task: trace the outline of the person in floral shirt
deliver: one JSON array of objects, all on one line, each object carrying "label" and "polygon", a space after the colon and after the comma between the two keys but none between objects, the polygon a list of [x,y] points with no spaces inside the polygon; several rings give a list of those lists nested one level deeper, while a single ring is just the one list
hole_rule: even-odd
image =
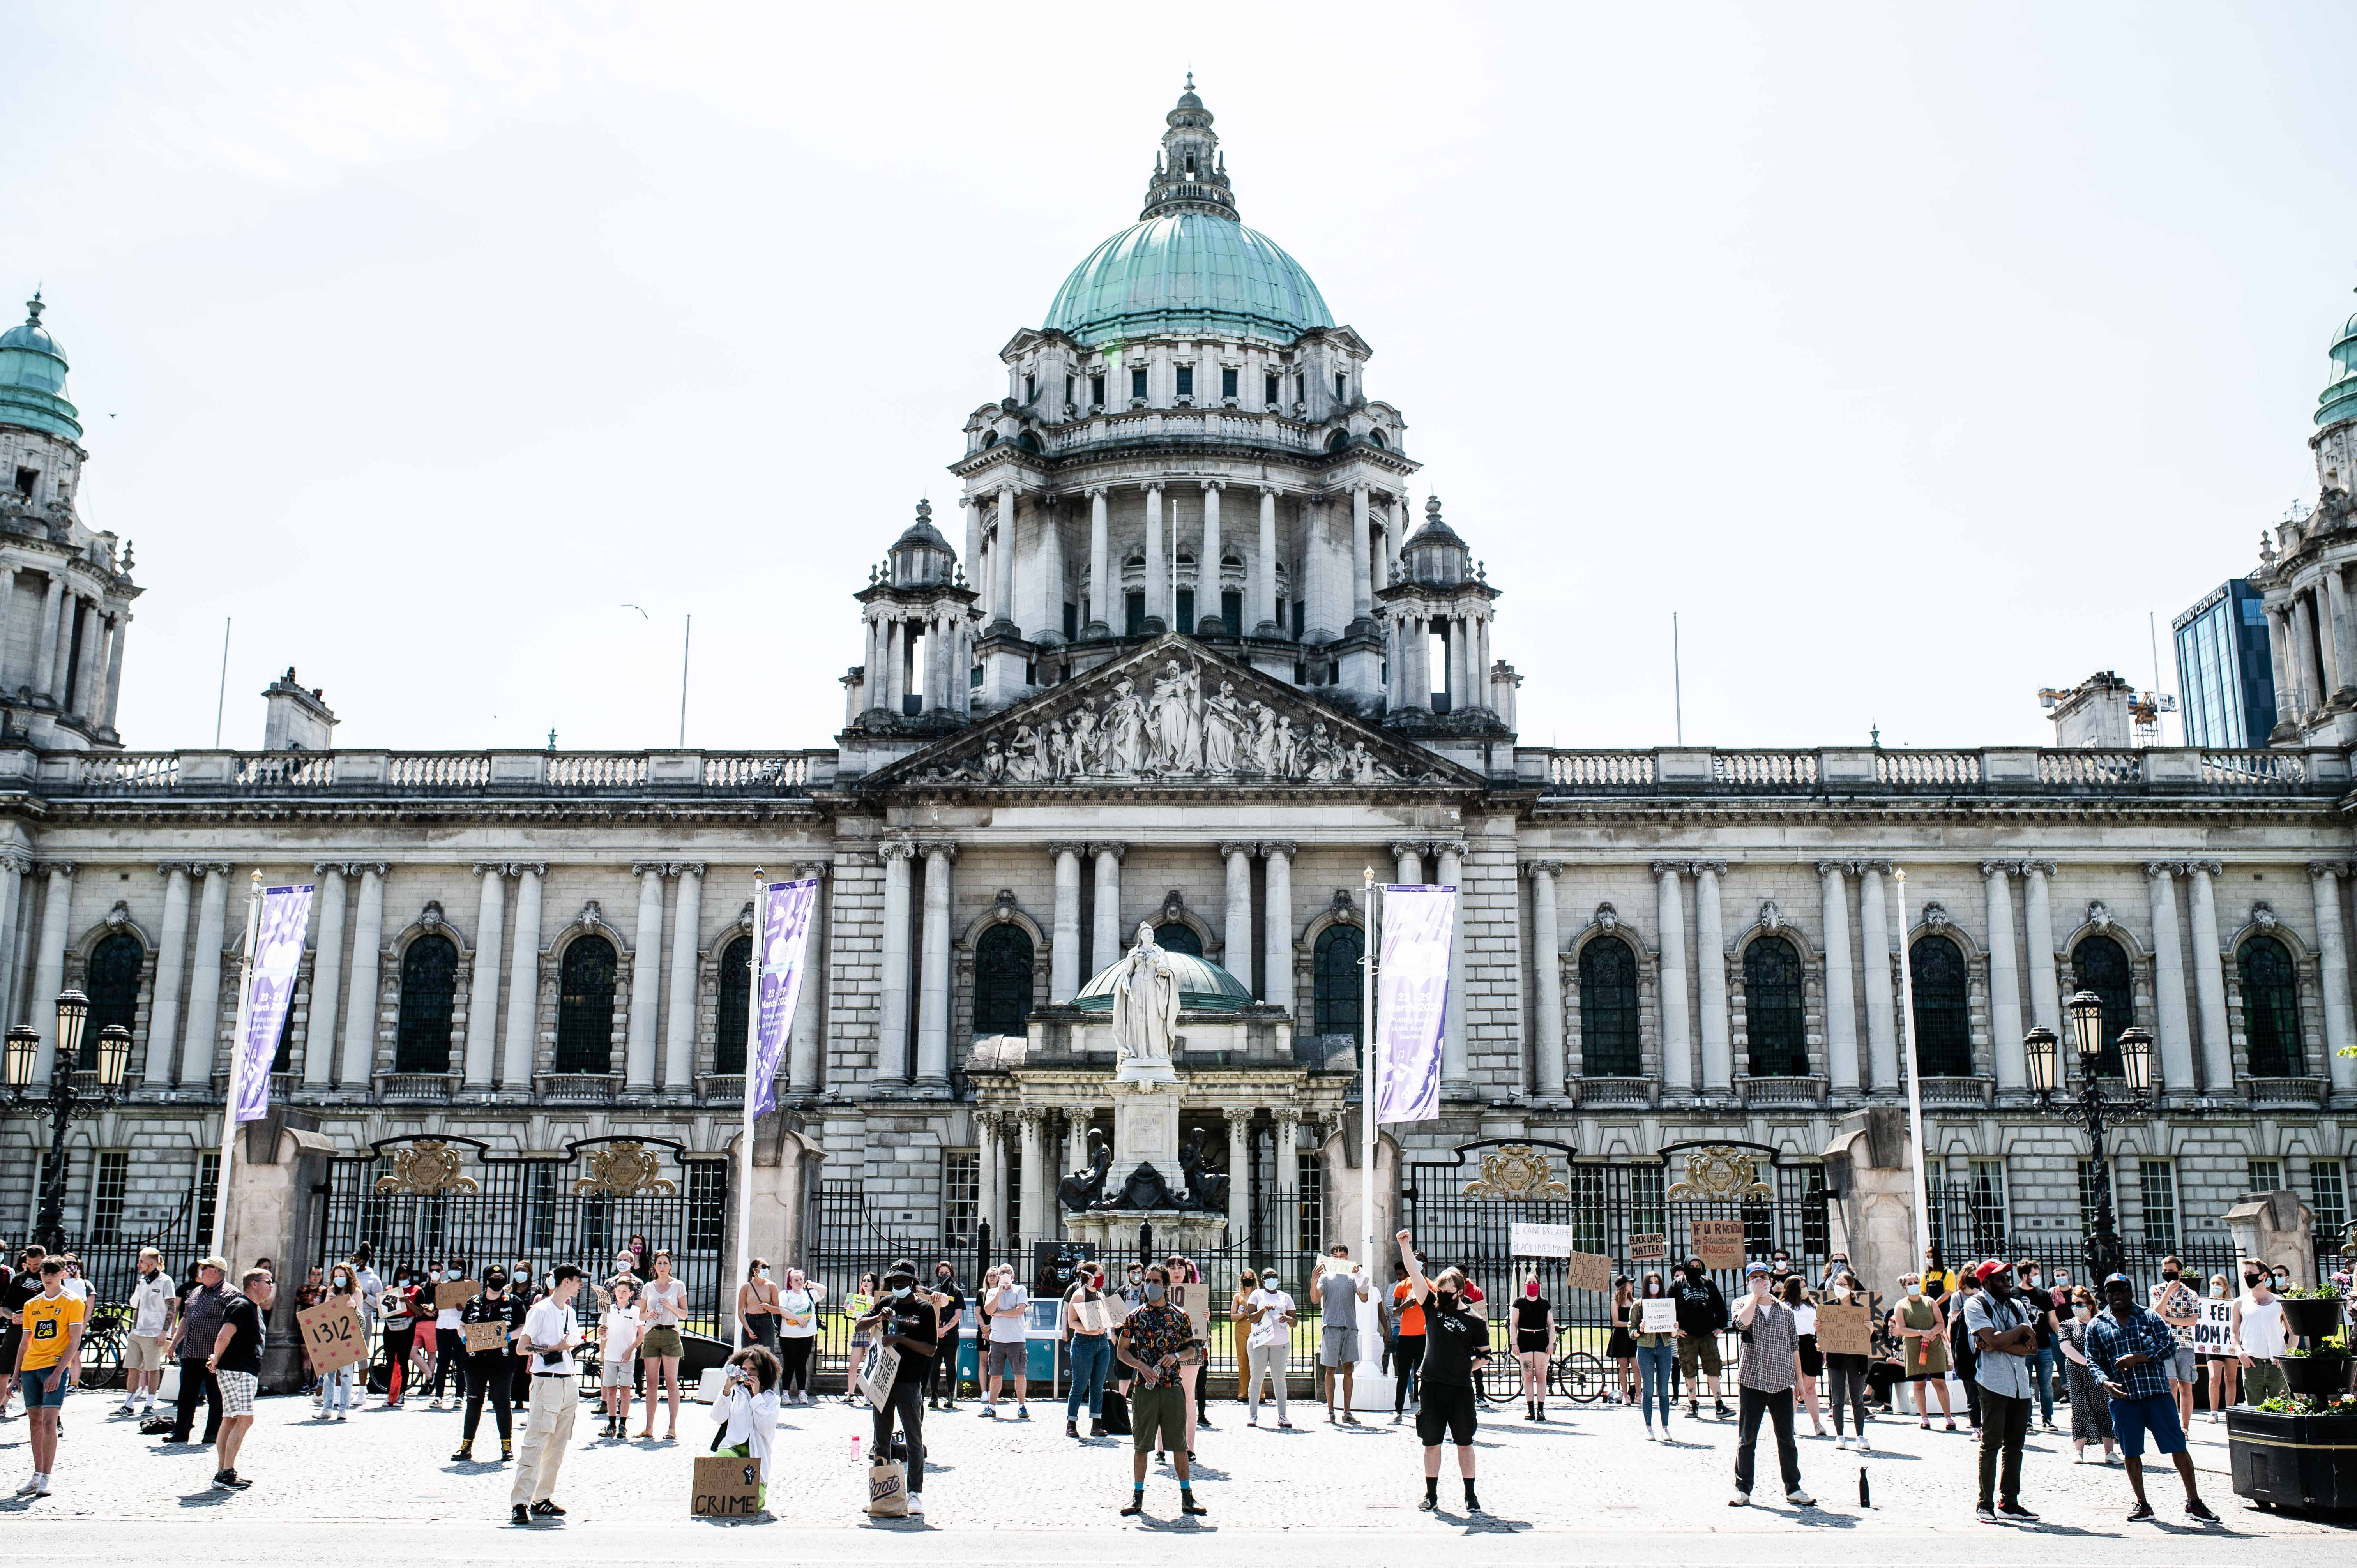
[{"label": "person in floral shirt", "polygon": [[1157,1263],[1144,1270],[1141,1305],[1125,1319],[1116,1337],[1116,1354],[1123,1364],[1134,1369],[1135,1386],[1130,1396],[1135,1464],[1133,1497],[1121,1512],[1130,1517],[1143,1513],[1144,1486],[1151,1453],[1158,1446],[1169,1450],[1179,1484],[1182,1513],[1201,1516],[1209,1511],[1197,1503],[1192,1488],[1186,1443],[1187,1392],[1178,1375],[1182,1359],[1193,1353],[1191,1326],[1186,1315],[1168,1302],[1168,1272]]}]

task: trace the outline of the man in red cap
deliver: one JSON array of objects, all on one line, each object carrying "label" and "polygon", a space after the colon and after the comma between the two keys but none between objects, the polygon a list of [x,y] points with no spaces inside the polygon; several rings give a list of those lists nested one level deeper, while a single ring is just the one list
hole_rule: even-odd
[{"label": "man in red cap", "polygon": [[1974,1374],[1979,1388],[1982,1411],[1976,1518],[1982,1522],[2033,1522],[2039,1517],[2020,1504],[2018,1495],[2022,1454],[2035,1393],[2029,1363],[2036,1349],[2036,1335],[2029,1308],[2017,1294],[2014,1272],[2004,1261],[1982,1261],[1969,1272],[1983,1288],[1973,1294],[1964,1309],[1964,1323],[1978,1356]]}]

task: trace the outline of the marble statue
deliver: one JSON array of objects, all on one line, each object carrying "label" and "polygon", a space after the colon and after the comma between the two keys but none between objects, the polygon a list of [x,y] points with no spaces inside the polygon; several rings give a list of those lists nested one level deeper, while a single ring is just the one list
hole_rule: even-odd
[{"label": "marble statue", "polygon": [[1152,924],[1141,921],[1135,944],[1117,966],[1114,984],[1113,1032],[1120,1060],[1167,1061],[1170,1055],[1179,1007],[1179,982],[1165,950],[1155,942]]}]

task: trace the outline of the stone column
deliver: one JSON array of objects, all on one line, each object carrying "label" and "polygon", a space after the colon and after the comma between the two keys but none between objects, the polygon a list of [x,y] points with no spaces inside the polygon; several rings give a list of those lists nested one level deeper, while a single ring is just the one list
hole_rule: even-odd
[{"label": "stone column", "polygon": [[1254,1110],[1249,1107],[1227,1107],[1223,1111],[1228,1129],[1228,1242],[1239,1255],[1249,1255],[1252,1215],[1250,1129]]},{"label": "stone column", "polygon": [[[464,1047],[464,1090],[470,1094],[489,1094],[492,1089],[497,1041],[496,1026],[502,965],[505,864],[479,862],[471,868],[482,882]],[[634,1043],[640,1029],[637,987],[634,983],[630,1033]],[[647,936],[642,901],[640,940],[642,947]]]},{"label": "stone column", "polygon": [[1276,491],[1273,487],[1262,487],[1259,499],[1259,547],[1253,572],[1254,605],[1248,613],[1254,635],[1264,637],[1280,636],[1283,630],[1275,619],[1275,573],[1277,554]]},{"label": "stone column", "polygon": [[989,1226],[995,1249],[1006,1243],[1006,1173],[1003,1116],[995,1111],[976,1111],[975,1121],[978,1147],[979,1186],[977,1207],[985,1222]]},{"label": "stone column", "polygon": [[1083,635],[1101,638],[1111,634],[1118,596],[1118,585],[1114,581],[1109,555],[1109,488],[1096,485],[1088,490],[1092,510],[1091,536],[1091,585],[1090,613]]},{"label": "stone column", "polygon": [[1488,614],[1477,614],[1472,619],[1474,653],[1469,687],[1469,699],[1476,707],[1494,708],[1490,683],[1491,666],[1490,619]]},{"label": "stone column", "polygon": [[519,880],[509,972],[507,1014],[500,1079],[501,1099],[528,1101],[533,1093],[537,1032],[543,893],[545,863],[518,863],[511,867]]},{"label": "stone column", "polygon": [[1561,956],[1555,883],[1562,868],[1558,861],[1528,862],[1524,868],[1532,885],[1534,955],[1535,967],[1534,1087],[1542,1100],[1560,1100],[1566,1092],[1565,1024],[1561,983]]},{"label": "stone column", "polygon": [[1223,963],[1251,991],[1252,947],[1251,860],[1254,848],[1251,842],[1223,841],[1218,847],[1225,866],[1223,924]]},{"label": "stone column", "polygon": [[346,1015],[339,1086],[348,1092],[366,1092],[371,1090],[380,1000],[379,983],[382,931],[383,880],[389,867],[383,863],[361,863],[358,867],[361,879],[354,929],[352,974]]},{"label": "stone column", "polygon": [[878,1083],[898,1089],[909,1078],[909,1012],[910,972],[909,945],[910,860],[916,850],[912,843],[904,839],[885,842],[877,847],[885,868],[885,884],[877,1075]]},{"label": "stone column", "polygon": [[2352,626],[2352,605],[2343,570],[2339,564],[2327,563],[2324,574],[2333,667],[2336,673],[2333,684],[2335,695],[2357,683],[2357,626]]},{"label": "stone column", "polygon": [[1696,878],[1695,908],[1697,989],[1704,1090],[1731,1092],[1733,1065],[1727,977],[1727,953],[1723,931],[1719,881],[1726,869],[1725,862],[1695,862],[1689,868]]},{"label": "stone column", "polygon": [[1372,588],[1377,594],[1390,585],[1390,568],[1400,541],[1405,508],[1400,497],[1385,497],[1382,511],[1382,521],[1376,524],[1371,542]]},{"label": "stone column", "polygon": [[64,601],[64,580],[52,570],[49,575],[38,636],[33,651],[32,682],[36,696],[45,696],[62,708],[62,672],[58,652],[59,634]]},{"label": "stone column", "polygon": [[1894,1091],[1900,1087],[1898,1037],[1892,963],[1893,940],[1883,880],[1889,864],[1867,861],[1856,865],[1860,880],[1860,918],[1870,1081],[1867,1087],[1880,1092]]},{"label": "stone column", "polygon": [[68,592],[62,596],[52,659],[54,701],[60,714],[67,714],[71,675],[70,661],[72,625],[80,605],[79,596]]},{"label": "stone column", "polygon": [[221,1032],[220,1000],[228,892],[233,868],[226,865],[200,865],[193,869],[203,878],[199,893],[196,940],[183,1035],[180,1087],[200,1092],[209,1091],[214,1055]]},{"label": "stone column", "polygon": [[131,618],[126,613],[117,618],[110,649],[103,722],[106,728],[113,730],[115,726],[128,623]]},{"label": "stone column", "polygon": [[2266,611],[2270,636],[2272,660],[2270,668],[2278,674],[2274,682],[2277,726],[2292,725],[2297,721],[2297,706],[2293,682],[2287,608],[2271,606]]},{"label": "stone column", "polygon": [[1419,886],[1423,884],[1423,843],[1415,841],[1394,841],[1390,847],[1395,858],[1397,884],[1404,886]]},{"label": "stone column", "polygon": [[1122,922],[1120,908],[1120,863],[1125,853],[1125,843],[1094,843],[1088,846],[1094,870],[1092,939],[1088,967],[1092,975],[1114,962],[1122,953]]},{"label": "stone column", "polygon": [[55,998],[63,991],[67,949],[71,936],[70,898],[77,866],[69,861],[47,864],[48,876],[35,972],[34,993],[29,1004],[32,1022],[42,1036],[34,1070],[33,1087],[38,1090],[49,1085],[55,1061],[57,1029]]},{"label": "stone column", "polygon": [[[171,1086],[179,1028],[179,1004],[188,955],[191,867],[178,863],[157,866],[167,882],[161,921],[144,1076],[144,1089],[157,1095]],[[30,869],[31,862],[13,854],[5,858],[6,899],[0,901],[0,929],[14,935],[16,900],[21,874]],[[12,974],[0,982],[0,998],[13,994]]]},{"label": "stone column", "polygon": [[1071,1002],[1083,983],[1080,937],[1081,856],[1085,846],[1077,843],[1056,843],[1048,846],[1055,865],[1055,892],[1050,961],[1050,1001],[1057,1004]]},{"label": "stone column", "polygon": [[2024,1026],[2022,1019],[2008,862],[1982,862],[1987,921],[1993,1065],[1999,1090],[2018,1090],[2027,1088],[2026,1057],[2023,1046]]},{"label": "stone column", "polygon": [[1657,909],[1659,961],[1658,1006],[1662,1081],[1665,1091],[1690,1093],[1694,1083],[1693,1050],[1688,998],[1681,868],[1677,863],[1653,862],[1650,867],[1657,881]]},{"label": "stone column", "polygon": [[2340,878],[2344,868],[2341,863],[2318,861],[2309,863],[2321,976],[2326,1053],[2332,1088],[2341,1094],[2357,1090],[2357,1058],[2350,1054],[2352,1043],[2357,1043],[2357,1023],[2352,1022],[2349,958],[2341,906]]},{"label": "stone column", "polygon": [[77,598],[75,622],[82,632],[72,681],[75,713],[89,721],[101,710],[98,687],[102,624],[96,600]]},{"label": "stone column", "polygon": [[[24,894],[24,879],[34,865],[29,854],[12,848],[0,853],[0,1015],[6,1015],[16,994],[16,981],[22,954],[17,950],[16,931]],[[183,925],[182,945],[185,949],[186,891],[184,879],[182,897]],[[0,1026],[5,1026],[8,1017],[0,1016]],[[0,635],[5,635],[5,623],[0,623]]]},{"label": "stone column", "polygon": [[2191,1093],[2195,1087],[2183,966],[2183,946],[2178,917],[2174,885],[2175,863],[2155,861],[2145,864],[2153,934],[2155,1001],[2158,1028],[2159,1083],[2156,1087],[2172,1095]]},{"label": "stone column", "polygon": [[1143,545],[1145,615],[1149,623],[1159,619],[1163,630],[1172,625],[1172,611],[1168,597],[1168,573],[1164,549],[1163,486],[1158,482],[1149,482],[1143,487],[1146,503],[1145,530]]},{"label": "stone column", "polygon": [[2060,1038],[2061,1031],[2054,935],[2048,882],[2056,868],[2053,862],[2032,860],[2021,863],[2025,882],[2025,918],[2029,957],[2029,989],[2032,1022],[2054,1031]]},{"label": "stone column", "polygon": [[925,1094],[946,1094],[949,1090],[952,949],[952,865],[957,854],[957,844],[937,841],[924,845],[925,868],[918,1048],[917,1090]]},{"label": "stone column", "polygon": [[1442,1094],[1445,1099],[1467,1099],[1471,1092],[1464,1027],[1466,968],[1464,931],[1465,891],[1461,875],[1465,844],[1453,841],[1435,844],[1439,885],[1454,885],[1458,890],[1456,917],[1450,939],[1448,990],[1442,1044]]},{"label": "stone column", "polygon": [[1264,1241],[1277,1256],[1292,1254],[1299,1239],[1299,1165],[1297,1145],[1300,1116],[1291,1109],[1278,1109],[1274,1115],[1273,1145],[1274,1191],[1272,1235]]},{"label": "stone column", "polygon": [[2303,719],[2321,705],[2320,694],[2316,688],[2316,645],[2314,619],[2309,598],[2305,594],[2295,596],[2291,602],[2292,626],[2292,676],[2298,690],[2297,714]]},{"label": "stone column", "polygon": [[1061,641],[1062,568],[1060,529],[1055,513],[1055,496],[1045,492],[1035,499],[1035,546],[1032,575],[1039,605],[1039,620],[1029,631],[1034,639]]},{"label": "stone column", "polygon": [[1292,1011],[1294,1004],[1294,918],[1290,882],[1291,858],[1297,846],[1291,842],[1262,842],[1258,848],[1265,861],[1265,886],[1263,1002]]},{"label": "stone column", "polygon": [[1026,1106],[1016,1112],[1019,1142],[1022,1189],[1021,1218],[1025,1236],[1009,1240],[1051,1240],[1049,1228],[1043,1226],[1038,1197],[1040,1169],[1042,1163],[1041,1109]]},{"label": "stone column", "polygon": [[670,868],[679,880],[671,950],[671,973],[663,1045],[665,1097],[683,1101],[694,1097],[694,1070],[698,1031],[698,983],[700,971],[701,890],[705,866],[703,863],[682,863]]},{"label": "stone column", "polygon": [[993,575],[996,584],[994,608],[994,630],[1002,625],[1020,632],[1016,624],[1015,591],[1017,489],[1006,486],[998,491],[996,542],[994,546]]},{"label": "stone column", "polygon": [[632,961],[625,1047],[625,1090],[632,1094],[650,1094],[654,1090],[658,1058],[658,1018],[662,949],[663,882],[669,867],[662,862],[632,864],[631,872],[640,881],[637,913],[632,939]]},{"label": "stone column", "polygon": [[1198,630],[1202,631],[1206,618],[1215,618],[1219,631],[1232,634],[1240,628],[1227,626],[1222,617],[1222,551],[1220,480],[1202,481],[1202,544],[1199,555],[1196,592],[1197,596],[1196,622]]},{"label": "stone column", "polygon": [[2209,1094],[2232,1094],[2234,1083],[2221,943],[2212,882],[2222,867],[2215,861],[2189,862],[2193,974],[2200,1024],[2203,1087]]},{"label": "stone column", "polygon": [[1368,618],[1372,608],[1370,553],[1370,493],[1367,485],[1358,485],[1351,489],[1352,516],[1351,543],[1351,558],[1352,577],[1351,596],[1351,620],[1354,625]]},{"label": "stone column", "polygon": [[826,987],[831,979],[830,947],[831,914],[826,901],[831,866],[825,862],[798,863],[792,870],[797,880],[820,880],[819,900],[805,947],[807,970],[799,992],[789,1040],[788,1085],[796,1100],[805,1101],[818,1093],[822,1074],[823,1012]]},{"label": "stone column", "polygon": [[1860,1087],[1857,1015],[1845,863],[1818,861],[1823,912],[1823,949],[1825,972],[1826,1046],[1831,1090],[1836,1093],[1854,1092]]},{"label": "stone column", "polygon": [[341,863],[317,863],[313,868],[319,886],[319,909],[317,920],[316,955],[307,1013],[308,1024],[303,1058],[303,1084],[306,1090],[323,1090],[329,1087],[335,1058],[334,1043],[342,965],[344,929],[347,899],[346,868]]},{"label": "stone column", "polygon": [[963,521],[963,550],[960,558],[971,586],[976,591],[983,608],[987,609],[987,585],[983,569],[981,514],[978,497],[962,495],[957,501]]}]

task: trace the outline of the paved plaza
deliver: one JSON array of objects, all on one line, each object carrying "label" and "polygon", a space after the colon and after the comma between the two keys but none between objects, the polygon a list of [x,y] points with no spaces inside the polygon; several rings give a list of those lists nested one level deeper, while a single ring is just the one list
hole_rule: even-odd
[{"label": "paved plaza", "polygon": [[[843,1551],[896,1550],[886,1536],[1019,1537],[1022,1561],[1060,1561],[1117,1530],[1201,1539],[1189,1555],[1222,1562],[1221,1549],[1280,1530],[1313,1562],[1388,1551],[1397,1537],[1495,1546],[1517,1563],[1594,1559],[1623,1538],[1651,1559],[1724,1561],[1736,1536],[1781,1538],[1772,1551],[1858,1550],[1812,1538],[1829,1532],[1907,1533],[1909,1561],[1965,1561],[2026,1548],[1974,1521],[1974,1438],[1885,1421],[1872,1428],[1878,1451],[1862,1458],[1803,1437],[1803,1478],[1820,1506],[1793,1510],[1780,1497],[1770,1443],[1755,1507],[1727,1509],[1735,1435],[1733,1422],[1676,1420],[1672,1444],[1648,1444],[1633,1410],[1551,1406],[1548,1425],[1524,1424],[1518,1405],[1484,1423],[1479,1446],[1484,1515],[1467,1517],[1450,1463],[1437,1517],[1419,1514],[1418,1446],[1409,1430],[1382,1419],[1355,1428],[1326,1426],[1322,1405],[1295,1403],[1296,1432],[1246,1427],[1240,1406],[1216,1402],[1198,1445],[1197,1484],[1209,1518],[1181,1521],[1171,1472],[1157,1465],[1148,1483],[1149,1519],[1119,1519],[1130,1475],[1127,1439],[1068,1440],[1060,1403],[1034,1403],[1030,1422],[983,1420],[974,1402],[929,1419],[930,1472],[923,1521],[866,1522],[864,1466],[854,1465],[851,1438],[868,1433],[868,1416],[834,1402],[787,1412],[770,1502],[778,1523],[716,1525],[686,1518],[692,1461],[712,1434],[705,1406],[683,1410],[678,1444],[605,1442],[586,1407],[559,1492],[568,1556],[633,1539],[701,1558],[810,1553],[839,1531]],[[320,1423],[307,1399],[264,1399],[239,1469],[254,1483],[241,1495],[210,1490],[210,1452],[143,1437],[93,1397],[75,1396],[53,1496],[1,1501],[0,1559],[81,1540],[115,1541],[123,1520],[166,1525],[158,1549],[181,1553],[188,1522],[271,1522],[297,1542],[302,1526],[361,1525],[424,1531],[420,1549],[511,1551],[506,1469],[495,1462],[454,1463],[459,1412],[370,1407],[343,1423]],[[2173,1473],[2152,1477],[2158,1521],[2131,1528],[2121,1471],[2071,1464],[2066,1438],[2032,1436],[2024,1494],[2052,1549],[2100,1563],[2199,1552],[2203,1563],[2346,1561],[2350,1531],[2324,1521],[2256,1510],[2231,1495],[2222,1428],[2201,1422],[2195,1435],[2204,1494],[2225,1521],[2202,1531],[2184,1519]],[[0,1423],[0,1478],[12,1486],[28,1466],[22,1414]],[[1872,1481],[1873,1509],[1857,1506],[1860,1466]],[[477,1452],[498,1453],[487,1418]]]}]

